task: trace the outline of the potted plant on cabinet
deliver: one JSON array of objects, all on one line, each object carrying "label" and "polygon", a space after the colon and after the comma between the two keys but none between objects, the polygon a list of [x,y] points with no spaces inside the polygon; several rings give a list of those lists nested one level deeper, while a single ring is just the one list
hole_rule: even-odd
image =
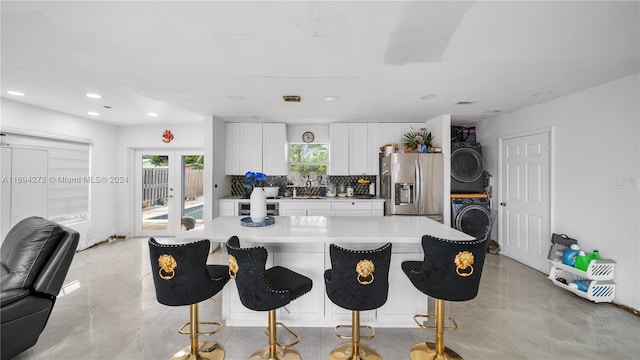
[{"label": "potted plant on cabinet", "polygon": [[402,143],[404,147],[404,152],[419,152],[426,153],[431,145],[433,138],[431,132],[428,132],[426,128],[422,128],[419,130],[412,130],[403,135]]}]

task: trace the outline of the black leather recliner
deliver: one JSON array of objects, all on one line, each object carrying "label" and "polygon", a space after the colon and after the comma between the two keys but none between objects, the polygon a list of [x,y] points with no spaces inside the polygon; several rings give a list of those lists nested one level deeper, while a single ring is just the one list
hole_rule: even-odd
[{"label": "black leather recliner", "polygon": [[8,360],[35,345],[48,320],[58,294],[61,289],[79,241],[79,235],[76,231],[39,217],[29,217],[16,224],[7,235],[0,249],[0,263],[1,289],[0,293],[1,345],[1,360]]}]

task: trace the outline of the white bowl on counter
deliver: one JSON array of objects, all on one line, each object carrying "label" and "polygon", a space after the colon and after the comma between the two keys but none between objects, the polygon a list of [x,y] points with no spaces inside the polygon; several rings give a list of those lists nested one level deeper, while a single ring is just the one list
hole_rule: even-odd
[{"label": "white bowl on counter", "polygon": [[268,187],[263,187],[265,194],[267,198],[273,198],[278,196],[279,188],[278,186],[266,186]]}]

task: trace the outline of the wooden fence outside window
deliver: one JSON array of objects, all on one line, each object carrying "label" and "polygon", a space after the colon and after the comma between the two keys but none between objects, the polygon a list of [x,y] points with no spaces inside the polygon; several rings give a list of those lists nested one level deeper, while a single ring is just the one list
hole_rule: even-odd
[{"label": "wooden fence outside window", "polygon": [[[142,175],[143,197],[142,201],[143,207],[158,205],[165,205],[169,193],[169,186],[168,181],[169,169],[165,168],[144,168]],[[186,169],[184,172],[184,197],[186,200],[195,199],[203,195],[203,170],[198,170]]]}]

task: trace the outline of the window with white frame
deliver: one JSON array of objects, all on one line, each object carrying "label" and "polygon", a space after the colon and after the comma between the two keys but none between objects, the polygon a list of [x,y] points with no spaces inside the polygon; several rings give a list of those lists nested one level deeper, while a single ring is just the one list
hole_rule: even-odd
[{"label": "window with white frame", "polygon": [[320,185],[318,178],[326,175],[329,163],[328,148],[329,144],[311,143],[289,143],[289,176],[294,185],[305,186],[309,181],[309,185],[316,186]]},{"label": "window with white frame", "polygon": [[[46,169],[38,169],[39,176],[30,176],[29,172],[19,174],[13,173],[3,175],[3,182],[9,182],[18,186],[33,186],[46,184],[46,218],[59,223],[66,224],[85,220],[90,218],[90,185],[92,181],[90,174],[90,158],[91,144],[87,142],[73,141],[18,134],[4,133],[3,140],[3,146],[13,150],[39,150],[39,153],[46,153]],[[29,151],[12,151],[11,162],[24,162],[29,163]]]}]

